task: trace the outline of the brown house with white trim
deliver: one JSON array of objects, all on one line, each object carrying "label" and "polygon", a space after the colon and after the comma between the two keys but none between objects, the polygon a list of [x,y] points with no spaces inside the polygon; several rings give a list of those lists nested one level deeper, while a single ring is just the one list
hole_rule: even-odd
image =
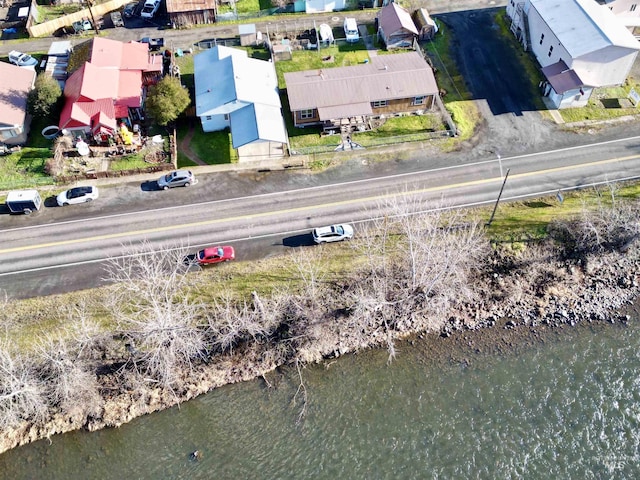
[{"label": "brown house with white trim", "polygon": [[418,52],[373,56],[370,63],[353,66],[285,73],[285,80],[290,108],[296,128],[319,124],[326,130],[338,130],[342,127],[349,126],[358,130],[367,130],[371,128],[369,120],[409,113],[421,113],[434,109],[438,89],[432,69]]}]

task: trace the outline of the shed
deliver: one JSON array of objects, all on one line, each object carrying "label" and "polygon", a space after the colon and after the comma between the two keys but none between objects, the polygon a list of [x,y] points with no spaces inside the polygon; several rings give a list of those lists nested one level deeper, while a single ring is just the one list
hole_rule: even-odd
[{"label": "shed", "polygon": [[387,50],[398,48],[411,48],[418,35],[418,32],[409,12],[395,3],[389,3],[379,11],[376,18],[378,26],[378,37],[385,45]]},{"label": "shed", "polygon": [[281,44],[277,43],[272,45],[272,50],[274,58],[278,61],[292,60],[292,50],[290,44],[286,43]]},{"label": "shed", "polygon": [[255,24],[239,24],[238,28],[240,39],[241,46],[251,46],[256,45],[257,39],[256,32],[256,28]]},{"label": "shed", "polygon": [[434,19],[431,18],[426,8],[420,8],[413,12],[412,18],[418,31],[418,40],[432,40],[435,36],[438,31],[438,27]]},{"label": "shed", "polygon": [[216,22],[217,10],[216,0],[167,0],[166,5],[167,13],[171,23],[174,28],[199,24],[208,24]]}]

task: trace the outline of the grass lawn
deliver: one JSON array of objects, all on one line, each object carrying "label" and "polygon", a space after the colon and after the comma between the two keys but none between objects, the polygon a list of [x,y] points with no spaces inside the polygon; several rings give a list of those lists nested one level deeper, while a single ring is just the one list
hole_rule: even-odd
[{"label": "grass lawn", "polygon": [[[561,203],[555,196],[508,203],[501,203],[498,208],[492,224],[487,230],[490,237],[498,241],[517,241],[545,237],[548,224],[555,219],[576,216],[584,210],[596,208],[600,202],[604,205],[611,205],[611,190],[606,186],[597,186],[575,191],[563,192],[563,199]],[[618,201],[622,199],[630,200],[640,198],[640,183],[612,185],[615,190],[615,196]],[[488,220],[490,215],[490,209],[485,209],[482,217]]]},{"label": "grass lawn", "polygon": [[436,69],[435,77],[438,86],[443,94],[442,99],[445,107],[450,114],[458,129],[459,137],[448,140],[449,147],[453,147],[456,143],[466,140],[472,137],[476,127],[481,120],[480,114],[472,100],[471,95],[467,89],[464,79],[460,74],[451,54],[451,48],[456,48],[449,45],[454,38],[445,24],[439,23],[439,31],[434,40],[423,44],[423,48],[428,55]]},{"label": "grass lawn", "polygon": [[37,5],[38,19],[38,23],[44,23],[48,21],[54,20],[60,17],[77,12],[83,9],[82,5],[78,3],[64,3],[66,4],[52,5]]},{"label": "grass lawn", "polygon": [[117,171],[148,168],[152,165],[146,162],[145,162],[142,153],[134,153],[136,154],[129,155],[110,161],[109,166],[109,171]]},{"label": "grass lawn", "polygon": [[[266,9],[273,8],[273,5],[267,0],[243,0],[239,2],[235,1],[235,11],[239,14],[244,14],[253,13],[258,11],[262,9]],[[221,15],[225,13],[234,12],[234,8],[231,3],[218,6],[218,14]]]},{"label": "grass lawn", "polygon": [[[233,163],[237,163],[238,159],[237,153],[232,147],[230,131],[211,132],[207,133],[203,132],[199,119],[193,119],[194,124],[193,129],[193,135],[189,144],[192,151],[202,160],[211,165]],[[189,119],[180,124],[177,129],[178,146],[189,130]],[[190,161],[183,153],[181,159]],[[179,155],[179,162],[181,157]]]},{"label": "grass lawn", "polygon": [[[357,44],[348,44],[323,48],[319,50],[299,51],[293,52],[292,60],[280,61],[276,61],[276,69],[278,80],[278,87],[285,90],[284,73],[291,72],[321,69],[355,65],[364,63],[364,61],[370,59],[364,43],[360,42]],[[328,62],[322,60],[328,57],[333,57],[332,61]]]},{"label": "grass lawn", "polygon": [[640,79],[629,77],[624,85],[619,87],[595,89],[591,96],[587,106],[579,108],[571,108],[558,110],[565,122],[569,123],[590,120],[605,120],[628,115],[640,115],[640,108],[634,107],[627,98],[632,87],[636,92],[640,92]]},{"label": "grass lawn", "polygon": [[35,119],[32,121],[28,144],[19,151],[0,159],[0,189],[5,190],[31,187],[39,185],[45,185],[54,183],[52,178],[46,174],[45,169],[46,162],[52,155],[51,153],[52,141],[44,138],[40,132],[47,126],[53,124],[48,119]]}]

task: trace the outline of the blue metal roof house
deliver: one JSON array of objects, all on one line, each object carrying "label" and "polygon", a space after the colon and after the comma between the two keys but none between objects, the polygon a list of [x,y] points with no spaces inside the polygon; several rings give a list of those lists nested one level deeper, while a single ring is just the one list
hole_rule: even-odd
[{"label": "blue metal roof house", "polygon": [[196,100],[196,115],[200,118],[203,130],[208,133],[230,128],[233,148],[237,149],[241,161],[251,160],[283,155],[288,142],[277,84],[277,79],[274,66],[271,62],[250,58],[244,50],[221,46],[217,46],[195,56],[194,61],[195,94]]}]

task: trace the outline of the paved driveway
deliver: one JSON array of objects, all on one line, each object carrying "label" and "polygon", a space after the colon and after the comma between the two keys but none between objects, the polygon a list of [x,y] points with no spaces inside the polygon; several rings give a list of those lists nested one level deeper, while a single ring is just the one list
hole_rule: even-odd
[{"label": "paved driveway", "polygon": [[528,151],[537,150],[542,143],[546,149],[550,146],[548,142],[561,141],[563,136],[555,124],[541,115],[534,101],[538,94],[532,86],[517,58],[517,54],[500,32],[494,21],[495,13],[505,10],[501,8],[441,14],[437,18],[448,26],[450,35],[455,39],[452,46],[452,54],[465,81],[482,114],[484,121],[478,140],[482,146],[478,153],[486,154],[492,151],[511,154]]}]

